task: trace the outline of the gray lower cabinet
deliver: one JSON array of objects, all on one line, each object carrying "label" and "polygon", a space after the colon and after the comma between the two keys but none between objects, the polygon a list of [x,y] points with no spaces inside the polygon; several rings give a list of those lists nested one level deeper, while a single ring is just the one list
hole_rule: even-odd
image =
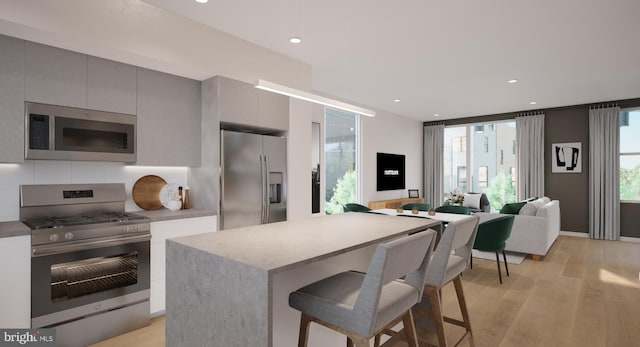
[{"label": "gray lower cabinet", "polygon": [[137,87],[136,67],[131,65],[121,63],[92,56],[88,56],[87,67],[87,108],[97,110],[129,114],[137,114],[137,109],[136,87]]},{"label": "gray lower cabinet", "polygon": [[24,72],[25,42],[22,40],[0,35],[0,162],[5,163],[19,163],[24,161],[24,97],[25,93]]},{"label": "gray lower cabinet", "polygon": [[288,130],[289,116],[289,97],[255,88],[252,84],[220,76],[215,76],[218,82],[217,101],[220,120],[222,122],[276,130]]},{"label": "gray lower cabinet", "polygon": [[76,107],[86,107],[87,101],[87,55],[53,47],[26,41],[25,70],[25,95],[26,101],[57,105]]},{"label": "gray lower cabinet", "polygon": [[137,161],[137,165],[168,166],[196,166],[200,165],[201,111],[201,95],[200,82],[185,78],[138,67],[137,72]]}]

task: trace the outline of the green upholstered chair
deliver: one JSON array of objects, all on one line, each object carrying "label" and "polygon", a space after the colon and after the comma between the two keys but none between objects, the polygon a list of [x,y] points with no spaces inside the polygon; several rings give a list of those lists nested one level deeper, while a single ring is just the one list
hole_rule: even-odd
[{"label": "green upholstered chair", "polygon": [[431,209],[431,205],[426,203],[410,203],[402,206],[402,209],[405,210],[411,210],[415,208],[416,208],[420,211],[428,211]]},{"label": "green upholstered chair", "polygon": [[510,236],[512,227],[515,217],[514,215],[507,215],[483,222],[478,226],[478,230],[473,248],[478,250],[495,252],[500,283],[502,284],[502,280],[499,256],[498,252],[502,252],[507,276],[509,276],[508,268],[505,251],[506,241]]},{"label": "green upholstered chair", "polygon": [[471,213],[470,208],[465,206],[449,205],[445,205],[436,208],[434,212],[447,213],[459,214],[470,215]]},{"label": "green upholstered chair", "polygon": [[371,211],[371,209],[365,206],[355,203],[348,203],[343,206],[343,211],[346,212],[367,212]]}]

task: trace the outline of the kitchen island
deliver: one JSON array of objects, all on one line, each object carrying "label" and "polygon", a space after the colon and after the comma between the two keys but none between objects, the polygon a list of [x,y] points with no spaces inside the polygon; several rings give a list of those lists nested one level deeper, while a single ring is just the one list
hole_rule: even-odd
[{"label": "kitchen island", "polygon": [[[365,213],[347,213],[236,229],[167,240],[166,346],[238,346],[293,347],[297,346],[300,313],[288,306],[288,294],[305,285],[339,272],[351,269],[365,271],[377,244],[400,236],[430,228],[440,228],[440,222],[428,219],[398,217]],[[309,346],[343,346],[346,340],[344,336],[316,325],[312,325]]]}]

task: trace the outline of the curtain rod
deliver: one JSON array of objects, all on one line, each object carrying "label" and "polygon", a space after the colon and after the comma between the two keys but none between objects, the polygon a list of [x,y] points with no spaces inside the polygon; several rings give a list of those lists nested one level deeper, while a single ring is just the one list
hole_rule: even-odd
[{"label": "curtain rod", "polygon": [[606,103],[596,104],[590,105],[589,109],[601,109],[608,108],[619,107],[618,103],[616,102],[612,102],[614,103]]},{"label": "curtain rod", "polygon": [[444,125],[445,125],[444,121],[437,121],[433,122],[425,122],[424,125],[425,127],[429,126]]},{"label": "curtain rod", "polygon": [[516,114],[516,117],[530,116],[535,115],[544,115],[544,112],[541,110],[537,110],[539,111],[531,111],[527,112],[519,113]]}]

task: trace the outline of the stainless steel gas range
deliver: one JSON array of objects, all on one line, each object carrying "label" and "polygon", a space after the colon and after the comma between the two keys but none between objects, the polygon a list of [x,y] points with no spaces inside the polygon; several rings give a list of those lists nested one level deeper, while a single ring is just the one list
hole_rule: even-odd
[{"label": "stainless steel gas range", "polygon": [[124,212],[126,196],[124,184],[75,184],[71,185],[21,185],[20,219],[32,229],[31,292],[31,328],[56,328],[58,346],[84,346],[149,324],[150,270],[150,224],[147,217]]}]

